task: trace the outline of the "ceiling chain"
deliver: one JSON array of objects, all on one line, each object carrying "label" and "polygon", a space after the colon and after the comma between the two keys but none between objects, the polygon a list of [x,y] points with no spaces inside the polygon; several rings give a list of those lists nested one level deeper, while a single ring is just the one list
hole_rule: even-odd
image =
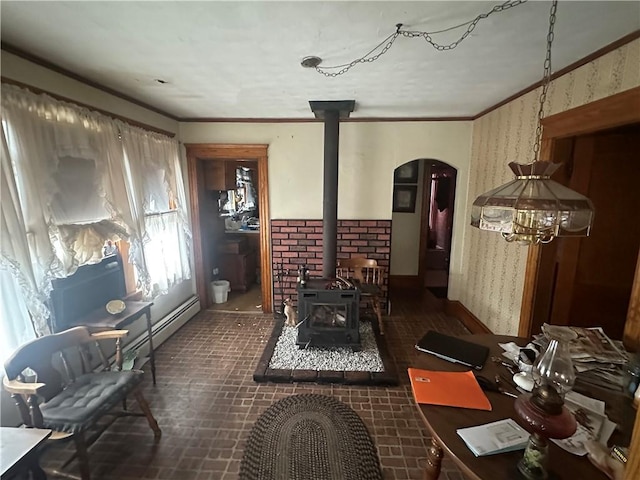
[{"label": "ceiling chain", "polygon": [[[445,51],[452,50],[471,34],[481,20],[485,19],[494,13],[499,13],[527,2],[529,0],[511,0],[495,6],[490,11],[481,14],[469,21],[443,30],[433,32],[401,30],[402,24],[397,24],[395,32],[387,37],[372,49],[364,55],[346,64],[331,66],[320,67],[318,66],[314,67],[316,71],[328,77],[336,77],[345,73],[358,64],[363,63],[373,62],[386,53],[392,46],[397,38],[401,36],[408,38],[422,38],[434,48],[439,51]],[[440,44],[434,41],[432,35],[445,32],[465,26],[467,26],[466,30],[458,40],[446,45]]]},{"label": "ceiling chain", "polygon": [[539,108],[537,118],[537,124],[533,154],[533,162],[538,161],[540,153],[542,133],[542,120],[544,116],[544,106],[546,101],[547,93],[551,78],[551,50],[554,37],[554,27],[556,20],[557,0],[553,0],[550,11],[549,24],[549,28],[547,38],[546,55],[544,63],[544,71],[542,81],[541,83],[542,89],[539,101]]}]

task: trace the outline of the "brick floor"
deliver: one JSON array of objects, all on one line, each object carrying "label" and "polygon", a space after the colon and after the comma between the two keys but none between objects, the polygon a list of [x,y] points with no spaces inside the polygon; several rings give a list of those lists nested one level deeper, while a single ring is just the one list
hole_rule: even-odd
[{"label": "brick floor", "polygon": [[[156,444],[144,418],[131,417],[116,421],[90,449],[92,479],[174,479],[178,480],[237,479],[244,443],[253,424],[260,414],[278,399],[298,393],[318,393],[333,396],[351,406],[365,422],[377,447],[385,480],[421,479],[429,437],[414,406],[406,370],[418,353],[413,347],[416,340],[429,328],[452,334],[468,333],[457,319],[444,316],[433,297],[392,298],[393,311],[391,316],[385,318],[386,334],[391,352],[401,374],[401,384],[396,387],[374,387],[308,384],[255,384],[252,375],[272,327],[273,319],[268,315],[238,314],[205,311],[200,313],[158,349],[156,358],[158,383],[155,388],[147,377],[143,385],[144,393],[163,432],[161,440]],[[48,449],[41,460],[45,467],[57,468],[73,448],[73,443]],[[453,463],[445,457],[441,479],[459,480],[463,477]],[[65,471],[78,473],[75,461]]]}]

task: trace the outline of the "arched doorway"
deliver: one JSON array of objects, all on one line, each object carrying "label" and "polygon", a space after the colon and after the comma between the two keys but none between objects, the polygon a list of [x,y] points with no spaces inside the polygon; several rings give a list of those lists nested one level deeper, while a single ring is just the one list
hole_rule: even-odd
[{"label": "arched doorway", "polygon": [[398,287],[422,290],[427,287],[437,298],[447,298],[455,193],[457,170],[444,162],[433,159],[418,159],[406,163],[396,168],[394,172],[391,254],[391,284]]}]

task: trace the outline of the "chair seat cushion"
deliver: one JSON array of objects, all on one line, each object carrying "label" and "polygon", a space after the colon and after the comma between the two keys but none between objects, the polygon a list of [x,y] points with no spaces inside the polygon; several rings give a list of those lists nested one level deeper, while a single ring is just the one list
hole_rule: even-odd
[{"label": "chair seat cushion", "polygon": [[122,401],[142,380],[143,371],[131,370],[133,371],[110,371],[86,374],[78,377],[73,383],[47,402],[40,405],[45,427],[58,431],[77,433],[88,428],[96,422],[100,417]]},{"label": "chair seat cushion", "polygon": [[359,288],[362,296],[381,296],[382,294],[382,290],[379,285],[375,284],[368,284],[364,283],[359,285]]}]

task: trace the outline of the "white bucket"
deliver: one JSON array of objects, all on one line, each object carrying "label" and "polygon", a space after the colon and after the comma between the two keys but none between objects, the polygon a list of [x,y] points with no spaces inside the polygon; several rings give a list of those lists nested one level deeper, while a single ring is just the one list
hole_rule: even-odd
[{"label": "white bucket", "polygon": [[224,303],[227,302],[227,298],[230,287],[229,281],[223,280],[219,280],[211,282],[212,296],[216,304]]}]

